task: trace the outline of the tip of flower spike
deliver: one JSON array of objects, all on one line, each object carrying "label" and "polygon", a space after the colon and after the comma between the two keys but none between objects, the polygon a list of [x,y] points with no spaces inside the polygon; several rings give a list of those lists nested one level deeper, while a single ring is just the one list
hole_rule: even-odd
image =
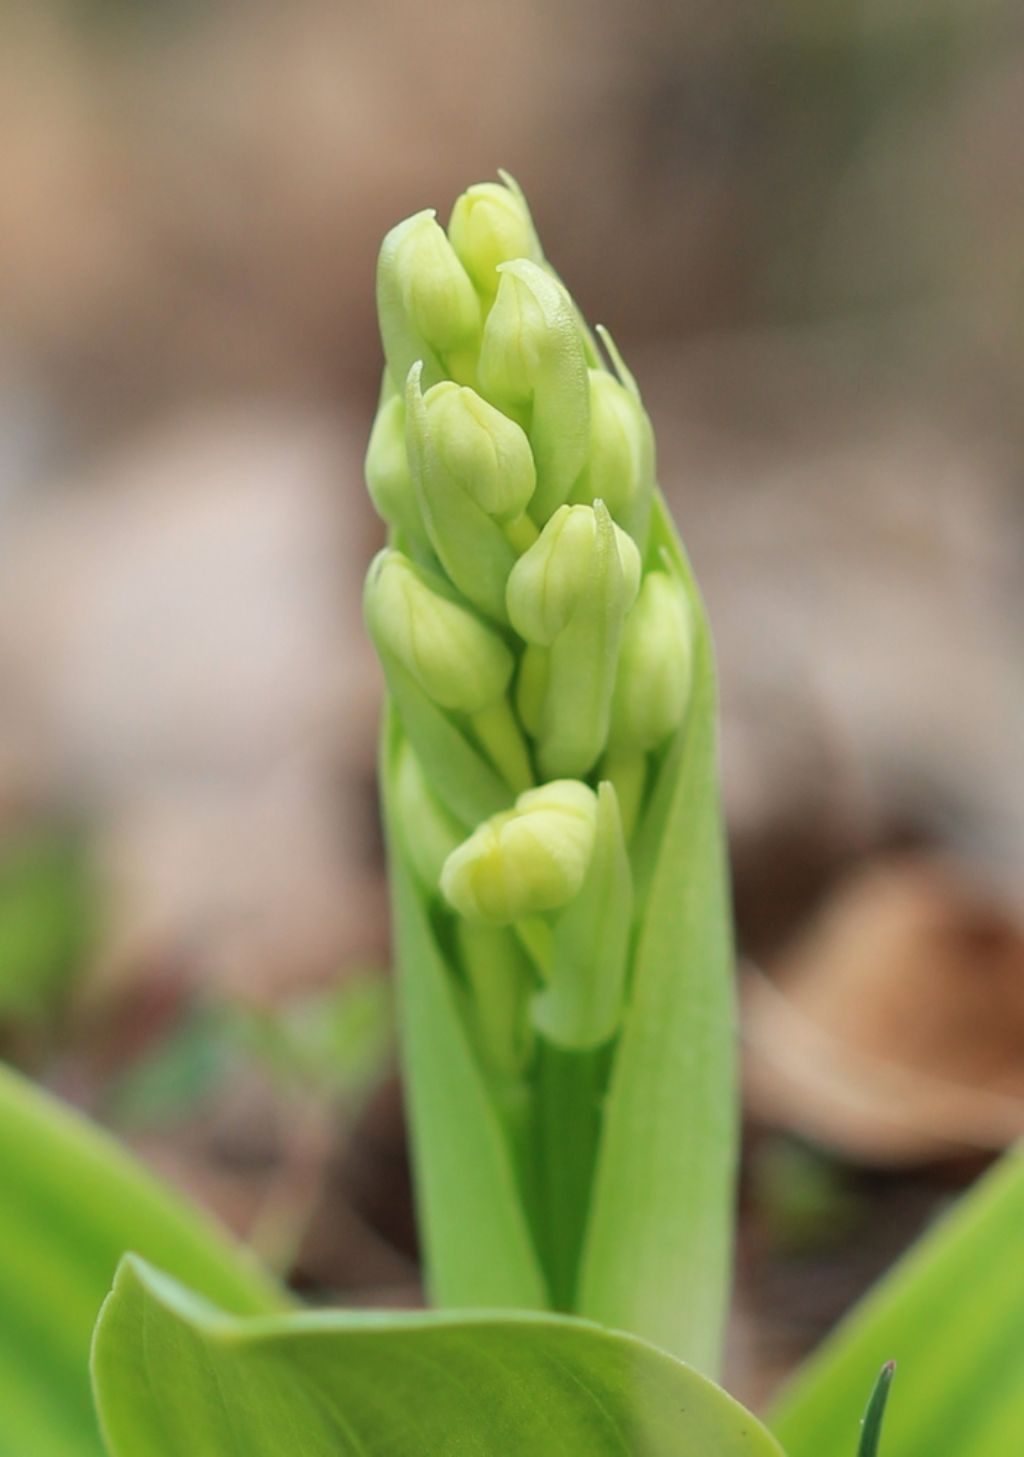
[{"label": "tip of flower spike", "polygon": [[871,1394],[862,1423],[861,1435],[857,1457],[878,1457],[882,1425],[890,1388],[896,1368],[896,1361],[891,1359],[882,1366]]},{"label": "tip of flower spike", "polygon": [[480,293],[488,301],[492,301],[498,287],[498,268],[507,262],[520,257],[540,261],[542,254],[529,211],[521,191],[505,175],[500,182],[477,183],[469,188],[456,200],[448,225],[448,235],[457,254]]},{"label": "tip of flower spike", "polygon": [[377,271],[377,302],[386,359],[395,384],[402,382],[413,359],[425,359],[431,380],[443,377],[442,357],[465,346],[477,335],[481,322],[479,301],[471,280],[439,223],[434,209],[424,209],[390,229],[381,246]]}]

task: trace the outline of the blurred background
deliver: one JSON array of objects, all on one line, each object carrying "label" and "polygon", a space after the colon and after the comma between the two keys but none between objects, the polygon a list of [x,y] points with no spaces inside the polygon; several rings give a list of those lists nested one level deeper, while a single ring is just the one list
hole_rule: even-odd
[{"label": "blurred background", "polygon": [[420,1298],[393,1044],[386,897],[373,765],[380,682],[360,624],[361,573],[382,535],[361,488],[361,461],[380,376],[371,287],[377,243],[391,223],[508,167],[526,187],[546,249],[590,318],[609,324],[638,375],[659,436],[661,476],[710,604],[722,672],[724,769],[740,942],[747,1135],[732,1386],[757,1403],[870,1281],[1024,1125],[1024,583],[1024,184],[1024,16],[999,0],[718,0],[588,0],[179,3],[163,0],[0,1],[0,1054],[84,1107],[248,1237],[312,1299],[396,1303]]}]

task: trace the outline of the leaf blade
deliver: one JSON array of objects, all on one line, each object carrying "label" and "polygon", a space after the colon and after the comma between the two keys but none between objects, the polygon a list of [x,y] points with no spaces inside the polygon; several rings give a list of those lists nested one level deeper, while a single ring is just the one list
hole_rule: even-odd
[{"label": "leaf blade", "polygon": [[97,1326],[93,1363],[98,1402],[112,1457],[180,1457],[219,1457],[242,1452],[251,1457],[301,1450],[303,1457],[490,1457],[535,1457],[542,1453],[583,1457],[782,1457],[772,1436],[715,1385],[643,1342],[571,1318],[515,1313],[314,1313],[246,1321],[224,1316],[141,1261],[125,1260]]},{"label": "leaf blade", "polygon": [[652,823],[641,827],[637,849],[638,903],[645,907],[637,944],[632,992],[612,1074],[577,1301],[579,1314],[640,1334],[712,1376],[718,1370],[731,1282],[732,1209],[738,1137],[734,1061],[734,1002],[728,880],[717,786],[716,691],[710,643],[702,607],[663,505],[658,505],[653,546],[667,551],[693,598],[697,623],[692,696],[686,721],[659,774]]},{"label": "leaf blade", "polygon": [[[394,926],[401,993],[399,1000],[400,1029],[417,1187],[417,1209],[426,1256],[425,1264],[432,1300],[448,1305],[547,1308],[548,1295],[525,1218],[510,1148],[457,1003],[457,988],[432,931],[426,907],[405,856],[386,789],[394,774],[384,773]],[[399,731],[393,723],[387,736],[386,762],[392,765]]]},{"label": "leaf blade", "polygon": [[144,1250],[240,1314],[280,1309],[285,1298],[209,1217],[192,1210],[86,1120],[0,1064],[0,1166],[3,1170],[3,1197],[0,1201],[0,1238],[4,1251],[0,1278],[0,1457],[55,1457],[64,1453],[91,1457],[101,1451],[89,1392],[87,1361],[93,1324],[117,1263],[127,1248]]},{"label": "leaf blade", "polygon": [[774,1408],[772,1427],[794,1457],[846,1457],[854,1438],[864,1396],[883,1358],[899,1362],[899,1393],[886,1414],[884,1452],[896,1457],[1004,1457],[1024,1429],[1024,1149],[1006,1155],[853,1311],[796,1377]]}]

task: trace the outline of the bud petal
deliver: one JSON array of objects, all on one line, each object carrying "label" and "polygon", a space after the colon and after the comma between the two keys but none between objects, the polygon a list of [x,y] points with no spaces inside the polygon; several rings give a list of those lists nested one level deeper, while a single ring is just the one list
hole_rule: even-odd
[{"label": "bud petal", "polygon": [[422,359],[428,385],[444,377],[440,356],[461,348],[478,335],[481,323],[480,304],[470,279],[431,210],[425,210],[399,224],[386,235],[379,256],[377,276],[378,309],[386,359],[395,385],[402,386],[413,363]]},{"label": "bud petal", "polygon": [[447,710],[475,713],[502,698],[513,671],[513,658],[501,638],[471,612],[446,596],[442,583],[396,550],[386,549],[372,561],[364,597],[367,623],[383,659],[392,654],[434,702]]},{"label": "bud petal", "polygon": [[365,461],[365,480],[374,505],[381,518],[391,526],[422,538],[424,533],[406,453],[405,411],[401,396],[393,395],[380,405],[372,429]]},{"label": "bud petal", "polygon": [[424,397],[428,421],[434,440],[439,461],[453,481],[488,515],[503,524],[518,518],[526,508],[536,486],[536,473],[528,439],[520,426],[482,399],[474,390],[446,381],[432,387]]},{"label": "bud petal", "polygon": [[589,611],[601,606],[618,609],[623,615],[635,598],[639,584],[641,564],[636,544],[617,526],[610,522],[613,548],[619,569],[615,583],[601,581],[601,590],[612,590],[617,601],[598,604],[591,601],[602,543],[598,509],[589,505],[560,506],[542,531],[537,541],[521,556],[510,574],[506,596],[510,619],[517,632],[529,643],[550,646],[584,603]]},{"label": "bud petal", "polygon": [[[515,630],[530,643],[549,648],[538,744],[538,763],[545,777],[587,775],[606,745],[622,622],[636,598],[642,562],[634,541],[613,523],[603,502],[561,507],[510,573],[507,595],[508,612]],[[535,690],[535,680],[527,680],[528,695]]]},{"label": "bud petal", "polygon": [[399,830],[414,869],[426,888],[433,893],[437,893],[442,868],[448,856],[460,842],[462,834],[457,824],[444,809],[429,788],[423,769],[409,743],[403,739],[397,753],[393,785]]},{"label": "bud petal", "polygon": [[[517,557],[500,526],[478,504],[465,488],[470,462],[459,458],[467,443],[464,430],[461,442],[446,441],[443,414],[435,428],[420,388],[421,363],[417,362],[411,369],[406,389],[406,445],[412,480],[420,515],[432,547],[452,582],[474,606],[502,623],[506,622],[505,583]],[[459,474],[453,473],[448,463],[453,457]],[[458,386],[448,385],[458,395]],[[433,388],[446,390],[444,384]]]},{"label": "bud petal", "polygon": [[475,285],[487,301],[494,299],[499,283],[497,267],[505,262],[523,257],[538,263],[542,261],[541,249],[524,197],[501,183],[481,183],[471,187],[456,200],[448,226],[448,234],[454,248]]},{"label": "bud petal", "polygon": [[603,499],[615,520],[629,523],[635,512],[636,499],[641,492],[650,493],[654,483],[653,460],[653,434],[648,417],[636,397],[606,370],[588,370],[590,394],[590,435],[588,460],[573,490],[572,500],[583,502]]},{"label": "bud petal", "polygon": [[609,745],[613,750],[634,749],[649,752],[682,723],[691,689],[694,626],[691,606],[681,583],[664,571],[652,571],[645,577],[637,602],[624,622],[616,682],[613,695]]},{"label": "bud petal", "polygon": [[593,850],[598,798],[588,786],[572,779],[549,783],[519,795],[514,808],[490,818],[447,858],[441,876],[441,890],[455,910],[468,919],[500,925],[565,906],[577,895],[584,880]]},{"label": "bud petal", "polygon": [[529,420],[528,432],[539,479],[530,512],[539,526],[566,500],[587,458],[589,431],[589,392],[584,345],[572,303],[563,287],[545,268],[522,258],[501,265],[498,292],[484,327],[478,373],[481,391],[498,406]]},{"label": "bud petal", "polygon": [[551,349],[547,322],[541,301],[527,283],[513,272],[502,269],[496,298],[485,323],[478,370],[481,385],[492,398],[513,407],[524,407],[532,403],[545,352]]}]

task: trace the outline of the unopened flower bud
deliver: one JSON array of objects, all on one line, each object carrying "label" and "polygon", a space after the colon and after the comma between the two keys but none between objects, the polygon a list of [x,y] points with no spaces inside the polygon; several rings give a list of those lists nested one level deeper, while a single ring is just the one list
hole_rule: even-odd
[{"label": "unopened flower bud", "polygon": [[445,595],[442,584],[395,549],[385,549],[371,563],[365,593],[365,608],[368,625],[385,662],[389,654],[412,676],[426,694],[442,708],[473,714],[502,699],[514,666],[512,655],[499,635],[483,624],[474,614]]},{"label": "unopened flower bud", "polygon": [[[561,634],[592,589],[596,572],[608,577],[607,590],[615,596],[615,603],[604,604],[623,614],[634,601],[639,585],[641,562],[635,542],[612,522],[610,534],[599,530],[598,511],[591,505],[560,506],[542,531],[538,539],[518,561],[509,576],[507,602],[510,619],[517,632],[529,643],[548,646]],[[604,556],[614,551],[619,570],[608,572]],[[598,610],[598,605],[587,602],[588,610]]]},{"label": "unopened flower bud", "polygon": [[[622,621],[635,600],[642,566],[634,541],[614,523],[602,501],[593,504],[559,507],[536,541],[515,564],[509,577],[506,599],[511,624],[528,643],[546,649],[538,739],[538,763],[543,776],[581,777],[589,772],[606,746]],[[519,697],[535,719],[536,697],[541,676],[538,672],[521,680]]]},{"label": "unopened flower bud", "polygon": [[486,513],[504,525],[522,515],[535,489],[536,474],[529,442],[521,427],[479,396],[474,390],[446,381],[433,386],[424,397],[428,423],[440,463],[454,482]]},{"label": "unopened flower bud", "polygon": [[448,226],[448,235],[455,250],[473,281],[486,300],[494,299],[499,284],[498,265],[519,258],[541,262],[541,250],[525,200],[519,192],[502,183],[483,183],[472,186],[456,200]]},{"label": "unopened flower bud", "polygon": [[399,395],[393,395],[382,403],[374,420],[365,461],[365,475],[367,486],[377,512],[389,525],[422,537],[423,529],[409,467],[406,448],[404,403]]},{"label": "unopened flower bud", "polygon": [[682,723],[690,691],[694,626],[690,604],[681,583],[664,571],[652,571],[645,577],[638,599],[623,626],[617,676],[613,694],[609,744],[613,750],[632,749],[649,752]]},{"label": "unopened flower bud", "polygon": [[537,486],[529,511],[536,525],[542,526],[558,506],[566,501],[586,461],[589,435],[589,396],[585,347],[573,303],[562,285],[549,271],[526,258],[501,264],[498,293],[486,319],[479,357],[478,378],[481,392],[499,406],[526,422],[537,471]]},{"label": "unopened flower bud", "polygon": [[441,891],[456,911],[469,919],[499,925],[564,907],[579,893],[593,853],[598,798],[588,786],[576,780],[560,780],[520,794],[513,809],[487,819],[446,861],[441,874]]},{"label": "unopened flower bud", "polygon": [[471,280],[431,210],[425,210],[397,225],[385,237],[379,257],[377,279],[378,307],[385,353],[394,384],[403,385],[412,364],[423,359],[427,385],[443,376],[438,357],[461,348],[478,335],[481,322],[480,304]]},{"label": "unopened flower bud", "polygon": [[626,521],[638,493],[650,490],[653,485],[653,434],[646,414],[637,398],[607,371],[590,369],[588,373],[590,394],[590,442],[587,463],[573,490],[573,499],[582,502],[603,499],[612,515],[619,522]]},{"label": "unopened flower bud", "polygon": [[496,297],[485,323],[478,370],[481,385],[492,398],[514,407],[528,406],[533,397],[546,348],[550,347],[549,328],[541,302],[536,293],[518,273],[502,269]]}]

